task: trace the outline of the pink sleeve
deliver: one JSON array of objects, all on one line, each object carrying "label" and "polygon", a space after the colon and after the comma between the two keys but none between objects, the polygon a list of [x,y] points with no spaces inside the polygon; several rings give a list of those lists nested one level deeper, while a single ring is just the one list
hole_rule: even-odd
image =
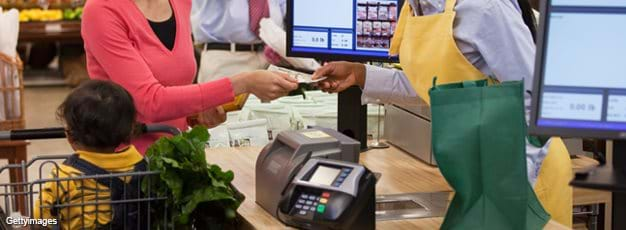
[{"label": "pink sleeve", "polygon": [[128,36],[128,29],[121,21],[120,17],[107,6],[95,6],[90,10],[85,10],[82,21],[82,34],[87,52],[91,53],[111,81],[121,85],[133,96],[138,111],[144,122],[161,122],[184,117],[231,101],[235,98],[230,79],[226,78],[211,82],[198,85],[172,86],[164,86],[156,79],[148,66],[135,48]]}]

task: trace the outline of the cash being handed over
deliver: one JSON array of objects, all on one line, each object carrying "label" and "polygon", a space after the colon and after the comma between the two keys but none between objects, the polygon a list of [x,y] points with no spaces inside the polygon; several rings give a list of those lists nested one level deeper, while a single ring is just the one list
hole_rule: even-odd
[{"label": "cash being handed over", "polygon": [[294,78],[298,81],[299,84],[311,84],[319,82],[326,79],[326,77],[322,77],[314,80],[312,78],[312,74],[309,74],[290,69],[276,66],[271,64],[268,68],[269,71],[273,71],[285,73]]}]

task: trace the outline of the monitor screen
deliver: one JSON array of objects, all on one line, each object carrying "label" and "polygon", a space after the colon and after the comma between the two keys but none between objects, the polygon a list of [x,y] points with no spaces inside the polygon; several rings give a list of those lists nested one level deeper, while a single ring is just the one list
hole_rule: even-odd
[{"label": "monitor screen", "polygon": [[309,182],[317,184],[325,185],[330,186],[337,177],[341,171],[340,169],[324,166],[319,165],[309,180]]},{"label": "monitor screen", "polygon": [[533,106],[534,110],[531,131],[536,134],[542,134],[620,139],[626,137],[626,26],[626,0],[547,0],[542,9],[542,17],[538,47]]},{"label": "monitor screen", "polygon": [[398,58],[390,58],[389,53],[390,42],[395,30],[402,0],[289,0],[287,8],[287,55],[295,57],[309,57],[330,60],[377,61],[394,61]]}]

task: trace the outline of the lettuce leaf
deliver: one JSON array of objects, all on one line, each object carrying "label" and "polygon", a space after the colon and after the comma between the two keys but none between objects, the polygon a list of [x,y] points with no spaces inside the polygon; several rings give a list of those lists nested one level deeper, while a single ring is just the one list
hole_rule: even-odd
[{"label": "lettuce leaf", "polygon": [[[200,204],[209,202],[212,209],[219,208],[223,210],[223,216],[228,220],[236,217],[236,211],[245,198],[231,184],[235,174],[231,171],[224,171],[217,165],[207,163],[205,153],[205,144],[209,138],[209,134],[206,128],[197,126],[189,131],[172,137],[162,137],[147,150],[146,157],[148,158],[150,171],[159,171],[158,177],[144,178],[141,189],[145,192],[152,192],[154,196],[167,197],[166,203],[162,208],[168,207],[170,215],[157,217],[158,219],[170,218],[170,223],[174,223],[177,228],[181,226],[190,226],[195,213]],[[163,215],[162,212],[155,212],[156,215]]]}]

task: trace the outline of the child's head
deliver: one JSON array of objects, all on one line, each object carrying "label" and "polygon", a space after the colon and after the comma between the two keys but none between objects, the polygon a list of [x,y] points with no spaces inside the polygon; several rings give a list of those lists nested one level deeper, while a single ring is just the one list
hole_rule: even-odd
[{"label": "child's head", "polygon": [[127,91],[117,84],[107,81],[92,80],[84,83],[71,92],[65,100],[59,107],[57,111],[57,117],[65,124],[68,139],[73,148],[79,150],[85,150],[103,152],[113,152],[120,144],[129,142],[135,125],[136,111],[134,106],[132,97]]}]

